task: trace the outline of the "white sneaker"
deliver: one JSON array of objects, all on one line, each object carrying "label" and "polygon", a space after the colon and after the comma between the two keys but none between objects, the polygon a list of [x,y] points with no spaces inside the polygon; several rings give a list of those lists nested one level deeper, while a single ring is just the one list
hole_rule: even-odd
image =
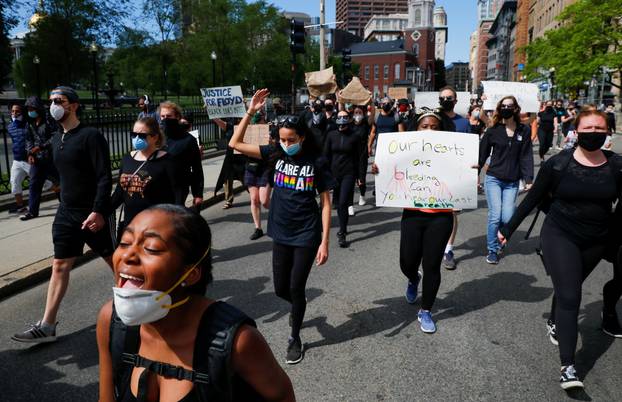
[{"label": "white sneaker", "polygon": [[365,197],[361,196],[359,198],[358,205],[361,206],[365,206],[366,204],[366,202]]},{"label": "white sneaker", "polygon": [[354,216],[355,214],[355,212],[353,206],[349,206],[348,209],[348,215],[350,216]]}]

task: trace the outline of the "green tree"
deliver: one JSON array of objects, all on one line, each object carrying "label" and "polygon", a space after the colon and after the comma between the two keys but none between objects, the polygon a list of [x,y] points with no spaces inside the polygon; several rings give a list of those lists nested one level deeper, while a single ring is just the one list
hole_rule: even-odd
[{"label": "green tree", "polygon": [[435,68],[434,72],[435,78],[434,83],[435,91],[439,91],[442,88],[447,85],[446,78],[446,70],[444,61],[440,59],[435,59]]},{"label": "green tree", "polygon": [[12,66],[12,53],[10,47],[9,32],[11,28],[15,26],[16,21],[14,17],[14,4],[13,0],[0,0],[0,93],[2,93],[3,86],[7,83],[9,74],[10,74]]},{"label": "green tree", "polygon": [[603,65],[620,73],[622,69],[622,21],[621,16],[622,0],[580,0],[566,8],[557,18],[562,23],[560,28],[546,32],[545,36],[537,39],[525,48],[527,55],[526,75],[528,79],[545,78],[550,67],[555,67],[555,82],[560,91],[575,90],[584,86],[584,82],[590,80],[594,74],[598,74]]}]

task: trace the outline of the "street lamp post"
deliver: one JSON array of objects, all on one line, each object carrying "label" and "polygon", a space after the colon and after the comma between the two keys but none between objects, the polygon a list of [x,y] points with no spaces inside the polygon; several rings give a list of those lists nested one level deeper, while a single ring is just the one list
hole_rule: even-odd
[{"label": "street lamp post", "polygon": [[95,108],[96,112],[97,124],[99,126],[101,121],[100,117],[100,108],[98,94],[98,87],[97,64],[97,59],[98,47],[96,43],[92,42],[89,50],[92,56],[93,72],[93,85]]},{"label": "street lamp post", "polygon": [[35,65],[36,83],[36,97],[40,97],[41,93],[40,76],[40,60],[39,58],[36,54],[33,58],[33,64]]},{"label": "street lamp post", "polygon": [[216,87],[216,65],[217,55],[215,51],[212,51],[211,53],[212,67],[212,87]]}]

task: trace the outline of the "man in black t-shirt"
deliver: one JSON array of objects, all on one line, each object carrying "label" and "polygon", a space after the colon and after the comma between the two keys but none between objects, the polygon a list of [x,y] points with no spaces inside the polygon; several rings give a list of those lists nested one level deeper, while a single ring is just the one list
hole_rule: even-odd
[{"label": "man in black t-shirt", "polygon": [[16,334],[11,339],[21,342],[36,343],[56,341],[57,313],[69,282],[69,274],[77,257],[82,255],[85,243],[112,267],[113,239],[112,223],[110,219],[111,189],[112,183],[108,142],[98,130],[81,124],[76,113],[79,107],[79,98],[72,88],[60,86],[52,91],[50,97],[51,102],[50,115],[62,125],[62,131],[55,134],[52,141],[52,149],[54,164],[59,173],[61,189],[61,202],[57,211],[52,228],[52,234],[54,246],[54,257],[45,310],[43,319],[24,332]]},{"label": "man in black t-shirt", "polygon": [[537,114],[539,149],[539,155],[542,162],[546,154],[552,146],[554,133],[556,131],[557,121],[557,115],[553,107],[553,102],[549,100],[545,105],[545,109]]}]

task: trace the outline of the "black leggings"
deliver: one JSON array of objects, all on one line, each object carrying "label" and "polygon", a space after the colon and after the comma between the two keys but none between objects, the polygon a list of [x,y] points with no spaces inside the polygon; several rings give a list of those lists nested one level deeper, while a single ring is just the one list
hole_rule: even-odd
[{"label": "black leggings", "polygon": [[401,222],[400,247],[400,267],[405,276],[412,282],[417,280],[418,267],[421,263],[423,268],[422,295],[421,309],[426,310],[431,310],[440,286],[441,278],[440,267],[445,248],[453,229],[453,214],[449,212],[429,213],[413,210],[404,210]]},{"label": "black leggings", "polygon": [[554,133],[543,130],[538,130],[539,150],[539,154],[540,158],[543,158],[552,146],[553,142]]},{"label": "black leggings", "polygon": [[[359,187],[360,195],[363,197],[365,197],[365,195],[367,187],[366,183],[366,179],[363,179],[361,184],[357,187]],[[367,151],[365,151],[364,162],[362,162],[367,169],[368,164],[368,160]],[[367,143],[366,141],[365,144]]]},{"label": "black leggings", "polygon": [[333,202],[337,207],[340,229],[340,233],[347,234],[347,227],[349,218],[348,211],[349,206],[353,205],[353,198],[355,182],[355,179],[353,175],[347,175],[340,178],[336,178],[337,185],[333,190]]},{"label": "black leggings", "polygon": [[273,278],[275,291],[276,295],[292,304],[292,323],[291,334],[292,338],[298,338],[303,321],[306,308],[305,287],[318,247],[298,247],[285,245],[273,242]]},{"label": "black leggings", "polygon": [[578,326],[577,322],[582,293],[582,284],[602,258],[605,248],[605,242],[593,242],[589,244],[583,244],[571,238],[550,219],[546,219],[541,230],[541,242],[544,261],[547,272],[551,277],[554,289],[551,316],[551,320],[556,324],[561,364],[563,366],[574,364],[575,353],[578,334]]},{"label": "black leggings", "polygon": [[613,279],[606,283],[603,288],[603,312],[607,314],[616,314],[616,305],[622,294],[622,251],[620,251],[614,260],[613,267]]}]

